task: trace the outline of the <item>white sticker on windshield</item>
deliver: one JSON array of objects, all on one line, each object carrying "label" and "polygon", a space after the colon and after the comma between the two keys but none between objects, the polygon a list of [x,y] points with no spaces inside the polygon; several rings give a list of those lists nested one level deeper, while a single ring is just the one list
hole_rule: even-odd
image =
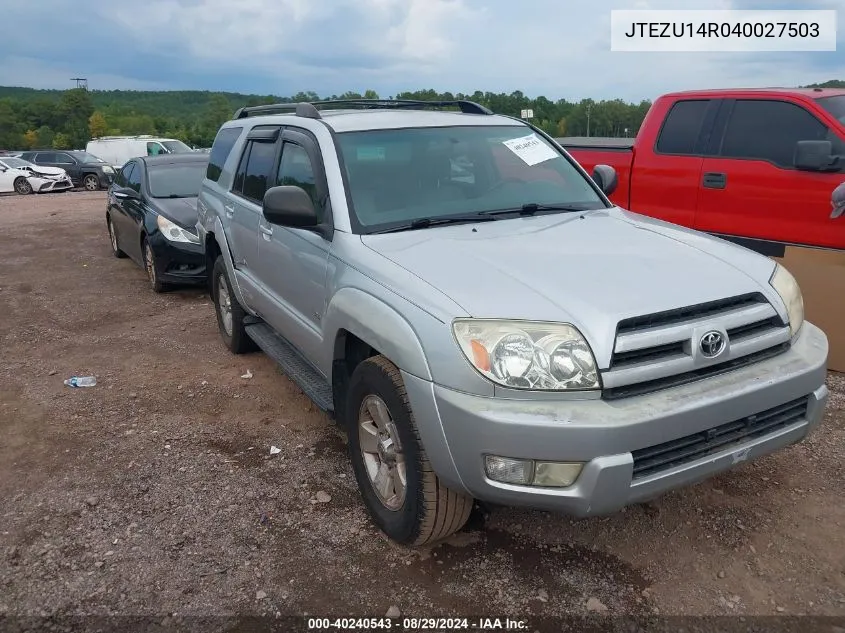
[{"label": "white sticker on windshield", "polygon": [[527,136],[503,141],[503,144],[527,164],[530,166],[549,160],[558,156],[556,152],[533,133]]}]

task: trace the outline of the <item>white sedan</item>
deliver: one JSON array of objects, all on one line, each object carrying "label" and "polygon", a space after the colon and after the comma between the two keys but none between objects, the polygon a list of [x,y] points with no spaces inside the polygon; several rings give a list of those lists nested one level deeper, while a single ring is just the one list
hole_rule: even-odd
[{"label": "white sedan", "polygon": [[60,168],[39,166],[18,157],[0,157],[0,193],[13,191],[23,195],[34,193],[58,192],[71,189],[73,185],[65,170]]}]

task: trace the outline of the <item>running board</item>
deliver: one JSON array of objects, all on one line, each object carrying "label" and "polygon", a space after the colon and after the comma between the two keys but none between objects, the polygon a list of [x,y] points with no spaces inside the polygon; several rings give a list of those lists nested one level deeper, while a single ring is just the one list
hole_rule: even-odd
[{"label": "running board", "polygon": [[262,322],[246,325],[245,330],[249,336],[263,352],[275,361],[286,375],[322,410],[329,413],[333,412],[333,392],[330,384],[286,340],[274,332],[270,326]]}]

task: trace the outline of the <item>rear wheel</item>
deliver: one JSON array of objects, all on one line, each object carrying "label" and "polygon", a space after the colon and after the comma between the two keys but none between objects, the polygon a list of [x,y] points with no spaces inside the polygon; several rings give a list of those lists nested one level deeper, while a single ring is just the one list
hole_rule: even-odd
[{"label": "rear wheel", "polygon": [[142,249],[144,265],[150,284],[154,292],[159,293],[163,292],[167,286],[160,279],[153,250],[148,240],[144,238]]},{"label": "rear wheel", "polygon": [[107,216],[107,223],[111,246],[112,247],[113,255],[118,258],[125,258],[126,254],[119,248],[118,238],[110,216]]},{"label": "rear wheel", "polygon": [[397,543],[418,546],[442,540],[462,528],[467,521],[473,506],[473,498],[447,488],[434,472],[422,444],[399,370],[383,356],[375,356],[359,364],[353,372],[348,389],[346,420],[352,466],[365,504],[373,520],[384,533]]},{"label": "rear wheel", "polygon": [[33,193],[33,189],[31,185],[25,177],[18,177],[14,182],[14,188],[17,193],[21,195],[28,195]]},{"label": "rear wheel", "polygon": [[84,188],[88,191],[96,191],[100,189],[99,181],[98,177],[93,174],[89,174],[84,177],[82,183]]},{"label": "rear wheel", "polygon": [[233,354],[241,354],[251,352],[257,349],[256,345],[246,332],[243,319],[248,315],[234,295],[226,269],[225,262],[222,255],[219,255],[214,264],[210,282],[219,331],[224,343]]}]

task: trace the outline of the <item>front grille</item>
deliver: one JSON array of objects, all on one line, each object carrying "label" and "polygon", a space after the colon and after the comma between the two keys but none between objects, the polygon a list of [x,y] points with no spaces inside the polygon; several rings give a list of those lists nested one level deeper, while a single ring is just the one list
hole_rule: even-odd
[{"label": "front grille", "polygon": [[805,419],[810,396],[805,396],[754,415],[731,422],[691,435],[633,452],[633,479],[637,480],[713,454],[773,432]]},{"label": "front grille", "polygon": [[[639,395],[689,382],[741,367],[770,357],[788,349],[789,329],[773,307],[761,293],[751,293],[734,297],[622,320],[618,323],[615,343],[608,370],[602,373],[605,399],[611,399]],[[696,350],[699,341],[694,337],[711,328],[726,333],[730,346],[722,358],[715,360],[704,359]]]}]

